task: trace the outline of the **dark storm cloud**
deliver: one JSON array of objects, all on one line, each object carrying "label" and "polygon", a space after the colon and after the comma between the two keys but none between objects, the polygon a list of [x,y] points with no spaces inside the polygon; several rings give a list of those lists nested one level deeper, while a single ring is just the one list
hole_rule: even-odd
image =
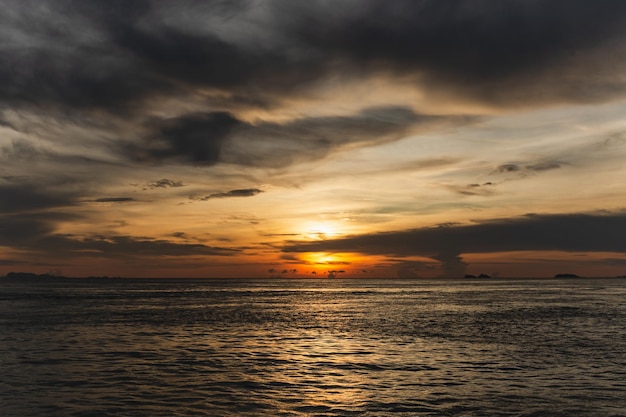
[{"label": "dark storm cloud", "polygon": [[[3,80],[0,90],[0,98],[14,104],[44,106],[55,105],[85,108],[104,108],[113,109],[163,87],[164,82],[140,68],[134,58],[123,56],[115,45],[109,42],[110,34],[106,32],[97,33],[96,13],[93,21],[85,20],[79,11],[81,5],[73,1],[4,1],[3,10],[11,10],[0,19],[7,31],[12,28],[11,42],[0,51],[3,63],[0,67],[0,76]],[[106,21],[105,2],[101,2],[100,18]],[[129,16],[134,15],[129,1],[126,11]],[[122,26],[128,19],[118,21]],[[89,34],[93,42],[88,44]],[[83,2],[95,5],[97,2]]]},{"label": "dark storm cloud", "polygon": [[0,214],[5,213],[16,213],[34,210],[42,210],[51,208],[66,207],[71,206],[76,204],[76,195],[65,192],[61,192],[47,191],[38,186],[31,184],[22,184],[18,185],[12,184],[7,185],[0,185]]},{"label": "dark storm cloud", "polygon": [[218,162],[221,157],[222,146],[231,131],[237,126],[244,124],[227,112],[211,112],[213,113],[186,115],[178,118],[152,121],[150,128],[156,131],[148,138],[144,147],[133,144],[124,144],[124,152],[134,156],[137,160],[156,161],[173,158],[178,158],[196,163],[210,164]]},{"label": "dark storm cloud", "polygon": [[[624,65],[622,50],[626,32],[626,3],[612,0],[589,1],[585,0],[505,0],[496,2],[487,0],[399,0],[392,3],[371,0],[334,3],[332,8],[322,1],[303,3],[284,0],[278,2],[293,32],[303,44],[315,46],[329,56],[361,66],[388,69],[406,74],[415,74],[430,82],[434,89],[442,88],[485,102],[516,105],[521,103],[560,100],[581,101],[624,94],[624,85],[614,79],[615,72]],[[601,50],[611,47],[616,54]]]},{"label": "dark storm cloud", "polygon": [[155,162],[171,160],[180,160],[200,164],[211,165],[220,162],[249,166],[280,167],[294,163],[322,158],[332,150],[347,144],[369,144],[397,138],[408,132],[439,127],[443,128],[471,122],[478,118],[420,115],[405,107],[378,107],[367,109],[354,115],[346,116],[301,118],[284,123],[262,122],[253,124],[239,120],[232,114],[224,112],[216,112],[188,115],[176,118],[152,121],[148,126],[153,132],[140,143],[123,143],[119,151],[137,160]]},{"label": "dark storm cloud", "polygon": [[38,213],[0,214],[0,246],[7,246],[25,249],[33,245],[50,235],[55,231],[57,224],[63,221],[69,221],[76,220],[78,216],[64,213],[46,212]]},{"label": "dark storm cloud", "polygon": [[7,185],[0,185],[0,246],[6,246],[20,248],[25,248],[54,233],[59,223],[78,220],[80,215],[67,213],[66,210],[77,205],[77,194],[29,182],[27,178],[10,179],[14,180]]},{"label": "dark storm cloud", "polygon": [[332,151],[346,145],[365,145],[398,139],[409,132],[455,126],[471,122],[477,118],[469,117],[452,117],[420,115],[405,107],[387,106],[366,109],[354,115],[300,118],[283,124],[267,122],[242,126],[224,149],[223,162],[254,166],[281,167],[300,162],[304,162],[323,158]]},{"label": "dark storm cloud", "polygon": [[[197,14],[207,19],[232,19],[235,25],[238,14],[248,6],[249,1],[180,1],[175,4],[159,1],[103,1],[97,0],[19,1],[5,0],[4,8],[13,11],[0,20],[11,35],[9,45],[1,51],[0,76],[4,82],[0,85],[0,100],[20,105],[57,106],[87,109],[104,109],[120,114],[138,110],[136,106],[153,97],[184,94],[194,87],[213,87],[225,90],[241,90],[247,83],[266,82],[268,90],[302,81],[304,76],[292,67],[284,53],[254,46],[247,48],[222,39],[217,33],[211,33],[207,24],[202,32],[195,32],[185,25],[185,20]],[[236,102],[262,103],[264,99],[248,94],[233,94]],[[179,24],[167,22],[165,16],[178,16]],[[275,76],[283,69],[283,76]]]},{"label": "dark storm cloud", "polygon": [[[183,29],[167,28],[152,12],[161,3],[157,1],[106,1],[94,0],[16,1],[6,0],[3,9],[12,11],[0,20],[11,33],[12,44],[1,51],[0,76],[3,80],[0,90],[0,98],[17,104],[56,105],[84,108],[104,108],[112,111],[129,110],[128,105],[159,94],[168,94],[180,89],[175,85],[185,80],[219,82],[244,62],[237,58],[236,49],[209,35],[205,37],[187,35]],[[203,6],[220,3],[218,7],[204,7],[201,12],[212,13],[219,9],[226,9],[224,2],[208,1]],[[199,6],[198,1],[176,2],[181,9]],[[202,80],[193,74],[202,74],[212,69]]]},{"label": "dark storm cloud", "polygon": [[626,212],[614,213],[557,215],[527,215],[522,217],[509,219],[499,219],[466,226],[437,227],[366,235],[312,242],[290,242],[282,250],[286,252],[356,252],[368,254],[403,256],[426,256],[441,262],[445,270],[458,276],[466,267],[460,255],[470,253],[481,253],[515,251],[542,250],[577,251],[586,252],[626,252],[626,240],[622,237],[626,226]]},{"label": "dark storm cloud", "polygon": [[[396,0],[392,3],[369,0],[319,1],[269,0],[261,2],[245,1],[190,1],[44,0],[3,0],[0,21],[5,41],[0,52],[0,100],[15,105],[97,108],[125,114],[153,97],[187,94],[196,87],[208,87],[229,92],[235,102],[249,106],[272,106],[285,96],[302,94],[307,88],[338,73],[356,76],[386,71],[413,76],[428,89],[498,105],[568,101],[598,100],[624,94],[624,85],[615,75],[624,69],[623,45],[626,25],[626,2],[611,0],[504,0],[495,2],[486,0]],[[191,24],[195,20],[208,22],[200,28]]]}]

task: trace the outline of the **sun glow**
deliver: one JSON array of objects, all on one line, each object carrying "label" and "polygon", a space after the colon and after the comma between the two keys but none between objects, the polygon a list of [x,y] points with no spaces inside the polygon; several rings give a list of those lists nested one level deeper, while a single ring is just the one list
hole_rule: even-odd
[{"label": "sun glow", "polygon": [[316,265],[337,265],[335,264],[345,263],[345,261],[339,256],[333,253],[321,252],[313,252],[306,255],[305,259],[308,263]]},{"label": "sun glow", "polygon": [[305,224],[302,228],[302,235],[307,238],[313,240],[324,240],[335,237],[341,234],[335,224],[325,222],[323,223],[309,223]]}]

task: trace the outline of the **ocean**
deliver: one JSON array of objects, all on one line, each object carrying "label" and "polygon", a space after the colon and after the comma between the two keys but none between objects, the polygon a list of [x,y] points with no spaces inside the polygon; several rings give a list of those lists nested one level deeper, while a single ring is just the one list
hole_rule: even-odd
[{"label": "ocean", "polygon": [[626,279],[498,280],[360,280],[338,279],[213,280],[132,280],[126,279],[24,281],[0,279],[0,415],[8,417],[37,416],[487,416],[626,416]]}]

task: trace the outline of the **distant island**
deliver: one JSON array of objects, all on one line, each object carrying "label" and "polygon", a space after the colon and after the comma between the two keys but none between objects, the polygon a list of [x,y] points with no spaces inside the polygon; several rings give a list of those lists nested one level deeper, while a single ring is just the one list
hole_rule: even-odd
[{"label": "distant island", "polygon": [[468,279],[477,278],[491,278],[491,276],[486,274],[481,274],[477,276],[475,275],[467,274],[463,277],[466,278],[470,278]]},{"label": "distant island", "polygon": [[[71,278],[63,275],[59,273],[50,273],[40,274],[29,272],[10,272],[6,274],[5,279],[14,280],[70,280],[76,278]],[[118,276],[114,277],[104,276],[90,276],[86,277],[82,277],[81,279],[103,279],[122,278]]]},{"label": "distant island", "polygon": [[46,274],[39,274],[27,272],[10,272],[6,274],[6,279],[57,279],[62,278],[60,279],[67,278],[60,275],[48,273]]},{"label": "distant island", "polygon": [[554,278],[580,278],[580,276],[576,275],[577,274],[565,273],[555,274]]}]

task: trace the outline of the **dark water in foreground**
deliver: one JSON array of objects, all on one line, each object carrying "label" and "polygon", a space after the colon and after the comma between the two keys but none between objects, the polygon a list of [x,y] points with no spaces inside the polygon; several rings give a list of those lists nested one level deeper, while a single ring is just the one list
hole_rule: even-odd
[{"label": "dark water in foreground", "polygon": [[626,416],[626,280],[585,280],[537,281],[261,280],[145,281],[133,280],[38,282],[0,281],[0,416],[469,416]]}]

